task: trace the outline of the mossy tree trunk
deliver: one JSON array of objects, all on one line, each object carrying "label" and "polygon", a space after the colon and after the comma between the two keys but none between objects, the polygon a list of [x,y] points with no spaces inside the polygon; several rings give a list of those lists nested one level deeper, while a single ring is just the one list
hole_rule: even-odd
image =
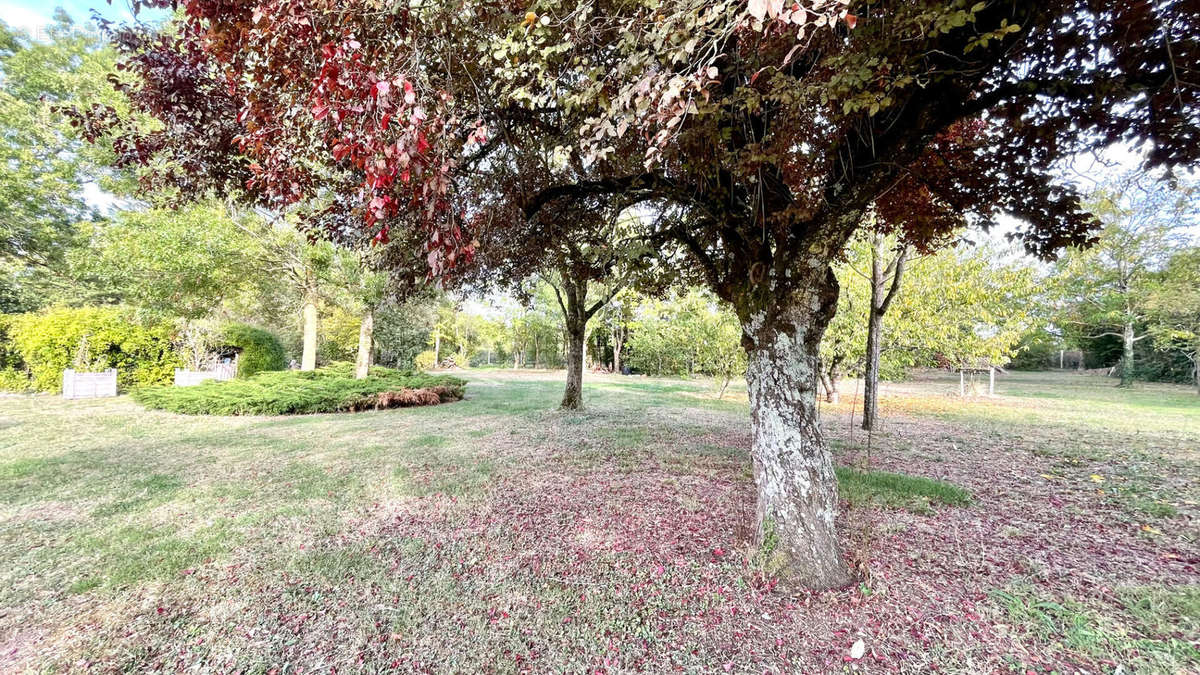
[{"label": "mossy tree trunk", "polygon": [[831,455],[822,437],[816,406],[820,340],[837,307],[838,284],[830,266],[821,260],[814,260],[794,271],[804,275],[788,292],[778,294],[770,280],[735,291],[734,305],[742,325],[742,343],[748,357],[747,382],[753,433],[751,455],[758,494],[756,521],[759,544],[784,580],[817,590],[844,586],[852,580],[834,528],[839,496]]}]

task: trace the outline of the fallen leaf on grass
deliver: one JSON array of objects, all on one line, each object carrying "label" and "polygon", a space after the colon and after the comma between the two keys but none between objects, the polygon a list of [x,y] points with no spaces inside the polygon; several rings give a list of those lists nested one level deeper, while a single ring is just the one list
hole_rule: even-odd
[{"label": "fallen leaf on grass", "polygon": [[1091,474],[1090,478],[1093,482],[1100,483],[1105,482],[1105,478],[1101,475],[1095,474]]},{"label": "fallen leaf on grass", "polygon": [[863,640],[859,638],[852,646],[850,650],[850,657],[855,660],[860,659],[865,655],[865,644]]},{"label": "fallen leaf on grass", "polygon": [[1161,531],[1149,525],[1142,525],[1141,529],[1146,532],[1154,534],[1162,534]]}]

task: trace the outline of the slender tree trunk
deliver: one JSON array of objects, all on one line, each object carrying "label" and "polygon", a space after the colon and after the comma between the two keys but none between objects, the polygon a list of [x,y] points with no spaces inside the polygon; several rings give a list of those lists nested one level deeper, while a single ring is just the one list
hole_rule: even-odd
[{"label": "slender tree trunk", "polygon": [[1132,386],[1133,382],[1134,366],[1135,328],[1132,322],[1125,323],[1123,334],[1123,349],[1121,363],[1120,381],[1118,386],[1125,387]]},{"label": "slender tree trunk", "polygon": [[869,431],[875,429],[878,419],[879,376],[883,323],[883,319],[890,304],[899,291],[907,257],[907,248],[901,247],[892,261],[885,266],[883,261],[885,241],[883,235],[876,235],[873,242],[871,280],[871,300],[868,315],[868,327],[864,375],[864,403],[862,428]]},{"label": "slender tree trunk", "polygon": [[613,328],[612,333],[613,363],[613,371],[618,374],[622,372],[621,363],[621,356],[624,340],[623,336],[619,336],[619,328]]},{"label": "slender tree trunk", "polygon": [[373,346],[374,348],[373,337],[374,311],[368,308],[364,313],[360,326],[355,375],[356,379],[365,379],[368,375],[372,362]]},{"label": "slender tree trunk", "polygon": [[1193,367],[1193,375],[1198,395],[1200,395],[1200,346],[1193,353],[1193,357],[1192,361]]},{"label": "slender tree trunk", "polygon": [[315,275],[311,269],[306,269],[304,286],[302,315],[303,319],[303,341],[301,365],[301,371],[313,371],[316,367],[316,363],[318,332],[318,305],[319,295]]},{"label": "slender tree trunk", "polygon": [[837,404],[840,400],[839,388],[839,381],[835,374],[831,372],[822,372],[819,377],[822,386],[825,392],[825,402],[833,404]]},{"label": "slender tree trunk", "polygon": [[814,282],[804,285],[789,298],[760,299],[756,305],[772,309],[738,308],[743,330],[743,345],[748,355],[747,379],[753,431],[751,452],[758,495],[756,515],[760,547],[771,556],[780,555],[786,580],[818,589],[844,586],[852,580],[835,532],[835,518],[838,504],[837,483],[830,454],[821,434],[816,406],[816,389],[820,339],[837,306],[837,280],[829,266],[814,266]]},{"label": "slender tree trunk", "polygon": [[883,316],[872,309],[869,314],[867,340],[865,357],[863,415],[862,428],[866,430],[872,430],[876,424],[878,412],[878,399],[879,373],[881,353],[881,333]]},{"label": "slender tree trunk", "polygon": [[868,308],[868,321],[867,340],[865,352],[863,414],[861,426],[864,430],[872,430],[876,423],[878,404],[878,388],[881,351],[881,334],[883,313],[879,309],[884,300],[883,237],[877,234],[873,241],[871,260],[870,301]]}]

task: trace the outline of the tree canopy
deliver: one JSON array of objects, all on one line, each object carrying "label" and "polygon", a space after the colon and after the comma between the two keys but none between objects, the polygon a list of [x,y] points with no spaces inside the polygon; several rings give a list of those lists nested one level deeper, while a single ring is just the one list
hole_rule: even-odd
[{"label": "tree canopy", "polygon": [[162,123],[150,132],[103,106],[79,117],[90,138],[110,138],[122,161],[147,167],[146,179],[193,197],[216,190],[277,210],[290,207],[315,231],[400,244],[389,264],[409,275],[451,279],[471,263],[486,231],[540,221],[519,243],[557,242],[580,221],[557,216],[639,206],[667,217],[646,219],[645,242],[669,255],[664,258],[681,279],[701,281],[732,307],[741,325],[752,411],[759,538],[777,541],[791,578],[815,586],[841,585],[850,578],[833,534],[837,492],[829,455],[815,426],[814,388],[818,346],[838,300],[833,265],[856,230],[874,227],[925,253],[948,243],[963,225],[989,226],[1000,213],[1018,216],[1023,224],[1014,234],[1029,252],[1050,259],[1065,245],[1089,243],[1097,222],[1054,169],[1073,156],[1120,141],[1144,150],[1148,168],[1192,166],[1200,154],[1200,16],[1194,0],[1158,0],[1133,3],[1086,0],[808,0],[791,4],[762,0],[573,3],[548,0],[521,7],[491,3],[401,3],[252,0],[183,0],[181,20],[167,32],[125,27],[113,33],[125,76],[116,80],[134,106]]}]

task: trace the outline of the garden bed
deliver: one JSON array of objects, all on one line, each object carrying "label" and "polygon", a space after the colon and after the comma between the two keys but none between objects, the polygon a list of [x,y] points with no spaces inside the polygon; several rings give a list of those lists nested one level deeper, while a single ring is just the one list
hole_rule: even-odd
[{"label": "garden bed", "polygon": [[334,364],[314,371],[286,371],[264,372],[248,378],[221,382],[210,381],[191,387],[156,386],[135,390],[131,396],[146,407],[185,414],[227,415],[279,415],[358,411],[429,405],[461,400],[467,383],[459,378],[406,372],[376,367],[366,379],[354,379],[352,364]]}]

